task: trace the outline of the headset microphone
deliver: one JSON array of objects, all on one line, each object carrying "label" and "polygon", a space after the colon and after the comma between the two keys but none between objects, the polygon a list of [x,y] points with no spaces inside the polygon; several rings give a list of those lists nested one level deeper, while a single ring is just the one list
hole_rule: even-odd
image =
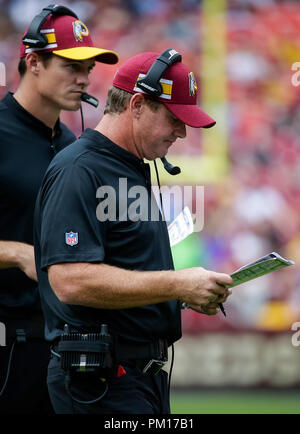
[{"label": "headset microphone", "polygon": [[83,101],[97,108],[99,103],[98,99],[89,94],[84,92],[85,93],[82,93],[80,97],[82,101]]},{"label": "headset microphone", "polygon": [[[83,92],[80,97],[81,100],[91,105],[96,108],[97,108],[99,103],[98,99],[89,94],[85,92]],[[82,105],[80,105],[81,120],[81,124],[82,132],[83,132],[85,128],[84,125],[84,119],[83,114]]]},{"label": "headset microphone", "polygon": [[176,175],[181,173],[181,169],[177,166],[174,166],[170,163],[169,163],[165,157],[162,157],[161,160],[166,171],[171,175]]}]

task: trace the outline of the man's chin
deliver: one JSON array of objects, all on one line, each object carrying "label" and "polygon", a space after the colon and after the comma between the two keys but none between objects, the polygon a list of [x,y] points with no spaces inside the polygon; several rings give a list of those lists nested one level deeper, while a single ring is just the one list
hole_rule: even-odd
[{"label": "man's chin", "polygon": [[144,157],[149,161],[153,161],[157,159],[160,159],[166,156],[167,154],[167,152],[163,153],[161,153],[154,155],[149,156],[149,159],[148,157]]},{"label": "man's chin", "polygon": [[70,102],[66,104],[61,108],[62,110],[71,111],[75,111],[79,110],[81,105],[81,101],[80,100],[78,101]]},{"label": "man's chin", "polygon": [[157,157],[160,158],[166,157],[166,156],[168,152],[168,149],[164,151],[160,153],[161,154]]}]

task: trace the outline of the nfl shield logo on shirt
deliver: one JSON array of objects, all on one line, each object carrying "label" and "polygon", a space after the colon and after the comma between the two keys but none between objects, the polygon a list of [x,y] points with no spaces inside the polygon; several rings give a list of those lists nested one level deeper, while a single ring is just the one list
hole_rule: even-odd
[{"label": "nfl shield logo on shirt", "polygon": [[67,245],[73,246],[78,244],[78,233],[75,233],[71,231],[72,232],[66,233],[65,234],[65,241]]}]

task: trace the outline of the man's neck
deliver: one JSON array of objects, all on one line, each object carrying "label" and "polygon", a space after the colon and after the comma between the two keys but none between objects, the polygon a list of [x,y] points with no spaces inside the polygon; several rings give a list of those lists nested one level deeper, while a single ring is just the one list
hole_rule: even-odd
[{"label": "man's neck", "polygon": [[53,130],[56,123],[58,119],[60,112],[56,109],[44,103],[44,102],[39,94],[31,91],[29,87],[23,86],[19,86],[19,87],[13,96],[20,105],[31,114],[42,122],[47,126]]},{"label": "man's neck", "polygon": [[108,114],[104,115],[96,127],[95,130],[106,136],[109,139],[122,148],[126,150],[134,155],[139,158],[143,158],[139,154],[138,150],[135,145],[135,142],[132,130],[132,124],[129,118],[127,116],[125,112],[118,114]]}]

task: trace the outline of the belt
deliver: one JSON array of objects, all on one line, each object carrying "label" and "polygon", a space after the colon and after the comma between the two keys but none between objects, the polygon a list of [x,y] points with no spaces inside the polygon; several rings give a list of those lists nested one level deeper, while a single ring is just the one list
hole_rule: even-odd
[{"label": "belt", "polygon": [[168,343],[166,339],[161,339],[147,343],[136,343],[126,341],[122,341],[119,339],[115,346],[115,356],[117,361],[120,362],[130,360],[142,360],[149,359],[166,360],[167,362],[168,356]]},{"label": "belt", "polygon": [[[168,358],[168,343],[167,339],[158,339],[158,340],[146,343],[141,343],[124,340],[118,337],[114,342],[114,356],[117,362],[121,362],[125,360],[153,359],[164,360]],[[61,341],[60,337],[55,339],[52,343],[53,347],[60,347],[67,346],[67,344]],[[96,341],[89,344],[95,348],[90,351],[100,351],[100,346],[98,350]],[[80,344],[78,341],[78,351],[80,348]]]},{"label": "belt", "polygon": [[[118,338],[114,344],[113,355],[116,364],[120,365],[129,363],[130,366],[134,366],[142,370],[143,374],[157,374],[168,361],[168,341],[165,339],[160,339],[147,343],[141,343],[125,341]],[[65,351],[69,345],[57,338],[53,343],[52,349],[54,350],[53,354],[56,355],[55,352]],[[95,352],[100,351],[100,345],[95,342],[91,342],[89,346],[91,352]],[[78,346],[77,350],[80,351],[82,346],[82,351],[84,351],[83,347],[80,342],[75,344]],[[71,344],[74,348],[74,343]]]},{"label": "belt", "polygon": [[132,366],[132,364],[139,369],[145,374],[150,375],[154,375],[158,373],[164,366],[168,360],[168,344],[167,340],[163,339],[159,339],[159,340],[151,342],[147,344],[127,343],[129,342],[123,343],[118,342],[116,346],[116,359],[119,363],[122,362],[126,364],[127,360]]}]

